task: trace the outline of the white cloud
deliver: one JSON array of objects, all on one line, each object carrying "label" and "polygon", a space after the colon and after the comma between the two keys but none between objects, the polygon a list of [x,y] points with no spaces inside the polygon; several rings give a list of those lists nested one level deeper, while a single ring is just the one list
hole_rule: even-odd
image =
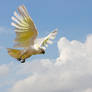
[{"label": "white cloud", "polygon": [[[88,39],[83,43],[79,41],[73,40],[74,41],[70,41],[64,37],[65,38],[61,38],[58,42],[58,47],[60,55],[57,59],[58,60],[51,60],[47,59],[39,60],[32,61],[31,63],[19,64],[14,63],[9,66],[10,69],[12,69],[8,72],[11,74],[7,77],[11,79],[8,79],[10,82],[9,92],[91,92],[92,90],[92,47],[92,35],[90,35],[86,38]],[[12,81],[9,80],[14,80]]]},{"label": "white cloud", "polygon": [[7,75],[9,71],[9,67],[6,65],[0,65],[0,77],[3,77]]},{"label": "white cloud", "polygon": [[92,92],[92,88],[89,88],[84,91],[85,92]]},{"label": "white cloud", "polygon": [[88,41],[91,41],[92,39],[89,39],[89,36],[87,39],[89,40],[84,43],[82,43],[80,42],[75,40],[71,41],[70,41],[65,38],[61,38],[58,43],[58,46],[60,55],[57,60],[57,62],[61,61],[60,62],[62,61],[64,63],[69,62],[70,60],[70,62],[74,60],[75,61],[74,59],[80,59],[84,57],[85,58],[87,58],[87,54],[90,52],[87,52],[87,49],[90,47],[86,47],[90,45],[88,45]]}]

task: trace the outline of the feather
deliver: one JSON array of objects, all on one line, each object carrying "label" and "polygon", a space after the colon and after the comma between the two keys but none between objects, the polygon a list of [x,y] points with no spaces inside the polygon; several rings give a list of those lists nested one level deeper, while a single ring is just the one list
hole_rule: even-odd
[{"label": "feather", "polygon": [[14,27],[16,28],[14,30],[16,33],[15,43],[16,41],[15,46],[16,47],[23,47],[21,48],[25,47],[23,48],[28,47],[31,45],[33,45],[36,38],[38,34],[37,30],[34,23],[28,13],[27,10],[24,5],[21,6],[19,6],[18,9],[18,14],[15,10],[14,15],[15,16],[10,18],[14,21],[10,24]]},{"label": "feather", "polygon": [[48,40],[47,43],[51,44],[54,43],[50,40]]},{"label": "feather", "polygon": [[[54,30],[54,31],[49,34],[49,35],[44,38],[40,38],[42,39],[37,42],[41,47],[48,47],[48,44],[52,44],[53,42],[51,41],[54,39],[55,39],[57,33],[57,29]],[[39,42],[40,42],[40,43],[39,44]],[[52,40],[51,40],[51,39],[52,39]]]},{"label": "feather", "polygon": [[12,16],[11,19],[17,23],[20,24],[20,23],[16,18]]},{"label": "feather", "polygon": [[16,11],[15,10],[14,15],[20,22],[22,18],[22,17],[18,15]]}]

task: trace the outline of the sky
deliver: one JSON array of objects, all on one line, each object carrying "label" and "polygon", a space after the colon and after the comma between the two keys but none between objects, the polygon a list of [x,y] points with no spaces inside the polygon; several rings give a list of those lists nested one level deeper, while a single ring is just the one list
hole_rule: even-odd
[{"label": "sky", "polygon": [[[92,92],[92,72],[91,74],[92,66],[92,36],[92,0],[8,0],[6,3],[6,0],[1,0],[0,5],[0,90],[2,90],[2,92],[26,92],[24,91],[29,92],[38,92],[88,92]],[[46,50],[46,54],[44,55],[39,55],[33,56],[27,60],[26,64],[22,64],[14,59],[8,55],[6,48],[12,48],[14,44],[13,39],[14,41],[15,35],[16,36],[12,26],[11,25],[12,19],[11,21],[11,16],[13,16],[13,12],[16,11],[18,6],[20,6],[21,5],[25,5],[37,28],[39,33],[39,37],[44,37],[46,36],[56,28],[58,28],[58,36],[57,34],[55,41],[54,39],[54,44],[50,45],[49,46]]]}]

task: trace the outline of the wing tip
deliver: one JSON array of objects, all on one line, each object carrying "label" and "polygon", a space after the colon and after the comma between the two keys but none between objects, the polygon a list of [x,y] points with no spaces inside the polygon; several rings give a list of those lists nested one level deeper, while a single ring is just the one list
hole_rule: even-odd
[{"label": "wing tip", "polygon": [[16,18],[13,16],[11,16],[11,19],[14,21],[16,21]]},{"label": "wing tip", "polygon": [[26,7],[24,6],[26,5],[22,4],[21,5],[20,4],[18,8],[22,7]]},{"label": "wing tip", "polygon": [[53,33],[58,33],[58,28],[57,28],[55,29],[54,29]]},{"label": "wing tip", "polygon": [[15,11],[14,10],[14,15],[17,16],[17,12]]},{"label": "wing tip", "polygon": [[15,26],[17,25],[13,22],[11,22],[11,26],[17,27]]}]

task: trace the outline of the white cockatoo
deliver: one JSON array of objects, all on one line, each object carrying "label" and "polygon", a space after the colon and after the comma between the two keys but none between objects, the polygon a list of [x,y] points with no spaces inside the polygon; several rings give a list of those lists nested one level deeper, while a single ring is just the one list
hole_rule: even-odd
[{"label": "white cockatoo", "polygon": [[[17,48],[17,49],[15,49],[8,48],[8,54],[22,63],[23,63],[26,61],[24,60],[32,56],[33,55],[40,54],[44,54],[45,52],[46,47],[49,46],[46,44],[50,44],[53,42],[50,40],[54,39],[57,33],[57,29],[56,29],[47,36],[43,38],[37,39],[38,32],[36,27],[32,20],[32,19],[29,15],[27,11],[27,10],[24,5],[22,5],[18,7],[18,14],[15,10],[14,15],[15,16],[11,17],[13,21],[11,24],[11,25],[15,27],[14,31],[16,32],[16,39],[14,40],[15,42],[14,48]],[[18,48],[21,48],[23,49],[18,49]]]}]

